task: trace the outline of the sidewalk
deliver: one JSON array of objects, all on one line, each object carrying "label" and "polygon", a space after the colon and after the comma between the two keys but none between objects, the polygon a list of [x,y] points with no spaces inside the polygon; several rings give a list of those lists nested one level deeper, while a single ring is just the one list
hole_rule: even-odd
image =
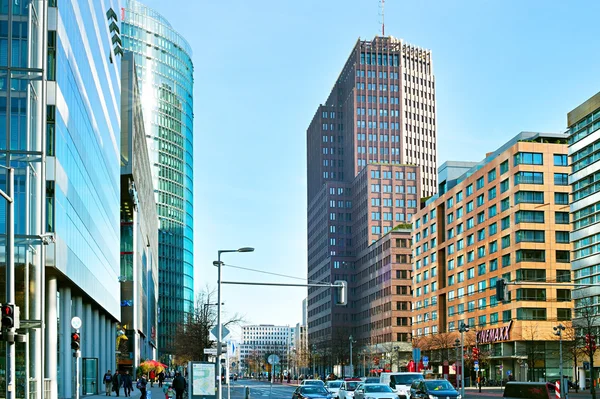
[{"label": "sidewalk", "polygon": [[[158,383],[154,383],[154,387],[150,388],[150,383],[147,383],[147,392],[151,392],[151,399],[164,399],[164,394],[161,388],[158,387]],[[104,392],[104,385],[102,385],[101,390],[99,395],[91,395],[81,396],[87,399],[106,399],[107,397]],[[141,395],[140,391],[135,387],[135,382],[133,383],[134,389],[132,390],[130,398],[133,399],[139,399]],[[123,388],[121,388],[119,398],[126,398],[124,392]],[[112,392],[110,397],[116,398],[115,392]]]}]

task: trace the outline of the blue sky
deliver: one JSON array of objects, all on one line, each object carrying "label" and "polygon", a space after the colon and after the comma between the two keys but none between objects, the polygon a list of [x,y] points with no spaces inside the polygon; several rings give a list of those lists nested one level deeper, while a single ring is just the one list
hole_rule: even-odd
[{"label": "blue sky", "polygon": [[[209,0],[146,0],[146,4],[163,14],[192,45],[195,70],[195,277],[197,290],[216,285],[216,270],[212,265],[218,250],[249,246],[257,248],[253,254],[224,254],[224,263],[301,277],[306,276],[306,129],[319,104],[324,102],[358,37],[371,40],[380,30],[378,0]],[[386,33],[432,51],[436,86],[438,119],[438,161],[457,160],[478,161],[521,131],[564,131],[567,112],[600,90],[600,53],[598,49],[597,16],[600,12],[600,2],[533,0],[411,1],[387,0],[385,9]],[[227,312],[244,314],[248,323],[293,324],[301,320],[301,301],[307,289],[234,286],[223,286],[223,299]],[[227,268],[223,272],[223,280],[280,281],[284,279]]]}]

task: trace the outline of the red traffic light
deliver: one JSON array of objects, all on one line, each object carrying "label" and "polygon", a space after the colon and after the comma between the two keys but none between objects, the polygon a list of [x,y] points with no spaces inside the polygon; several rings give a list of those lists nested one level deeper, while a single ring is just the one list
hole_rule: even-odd
[{"label": "red traffic light", "polygon": [[1,309],[2,311],[2,315],[1,324],[3,328],[7,328],[9,329],[14,328],[14,305],[12,304],[3,304]]},{"label": "red traffic light", "polygon": [[75,332],[71,334],[71,348],[76,351],[78,351],[80,348],[80,334],[77,332]]}]

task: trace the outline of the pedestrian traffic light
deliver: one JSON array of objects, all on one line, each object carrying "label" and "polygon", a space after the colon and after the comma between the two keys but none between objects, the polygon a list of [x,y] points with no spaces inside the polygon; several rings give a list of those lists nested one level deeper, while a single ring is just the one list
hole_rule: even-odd
[{"label": "pedestrian traffic light", "polygon": [[71,335],[71,348],[76,351],[78,351],[80,348],[80,336],[79,332],[73,332]]},{"label": "pedestrian traffic light", "polygon": [[501,278],[496,280],[496,298],[498,302],[503,302],[507,300],[508,295],[507,291],[508,291],[507,287],[506,282],[505,280]]},{"label": "pedestrian traffic light", "polygon": [[595,353],[596,349],[596,347],[595,336],[590,334],[586,334],[585,338],[586,340],[586,346],[585,346],[588,353],[592,354]]},{"label": "pedestrian traffic light", "polygon": [[336,305],[343,306],[347,305],[347,292],[348,288],[347,286],[347,282],[343,280],[338,280],[334,282],[335,294],[335,301]]},{"label": "pedestrian traffic light", "polygon": [[479,348],[477,347],[473,347],[472,352],[472,356],[474,360],[478,360],[479,356]]},{"label": "pedestrian traffic light", "polygon": [[2,314],[1,322],[2,328],[12,329],[13,328],[18,328],[18,308],[13,304],[3,304],[1,308]]}]

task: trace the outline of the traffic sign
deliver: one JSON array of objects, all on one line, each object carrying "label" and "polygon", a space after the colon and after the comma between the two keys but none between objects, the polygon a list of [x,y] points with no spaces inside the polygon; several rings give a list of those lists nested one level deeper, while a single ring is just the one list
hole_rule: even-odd
[{"label": "traffic sign", "polygon": [[511,370],[507,370],[506,372],[507,376],[510,376],[511,374]]},{"label": "traffic sign", "polygon": [[272,365],[280,363],[279,362],[279,356],[273,354],[268,357],[268,363]]},{"label": "traffic sign", "polygon": [[479,363],[476,359],[476,361],[474,361],[474,367],[475,371],[479,371]]},{"label": "traffic sign", "polygon": [[204,354],[213,355],[217,356],[217,349],[215,348],[204,348]]},{"label": "traffic sign", "polygon": [[[222,335],[221,340],[223,340],[230,334],[230,330],[227,329],[226,326],[222,325],[222,332],[221,330]],[[212,333],[216,340],[218,337],[218,326],[214,326],[211,332]]]},{"label": "traffic sign", "polygon": [[71,320],[71,324],[72,328],[77,329],[81,328],[82,324],[82,320],[78,317],[73,317]]},{"label": "traffic sign", "polygon": [[424,367],[427,367],[428,365],[429,360],[428,356],[423,356],[422,359]]}]

